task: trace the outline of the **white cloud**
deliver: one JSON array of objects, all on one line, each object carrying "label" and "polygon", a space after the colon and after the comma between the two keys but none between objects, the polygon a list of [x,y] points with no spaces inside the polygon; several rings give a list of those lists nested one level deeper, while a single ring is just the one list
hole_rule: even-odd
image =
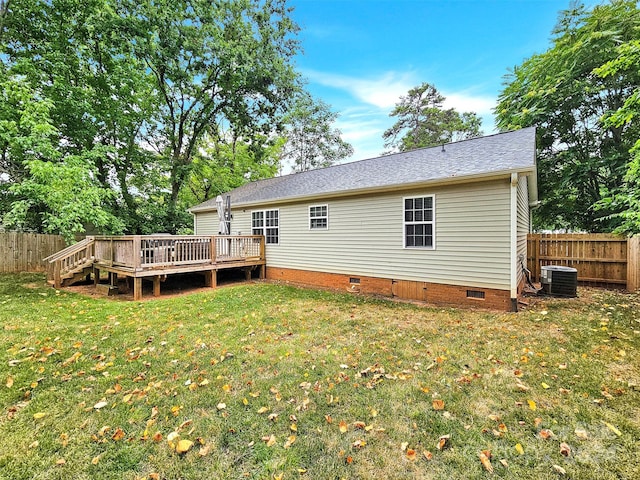
[{"label": "white cloud", "polygon": [[366,103],[382,109],[387,109],[393,107],[399,100],[400,96],[405,95],[409,89],[413,87],[416,81],[412,73],[387,72],[375,78],[362,78],[330,73],[321,72],[310,70],[305,70],[304,75],[308,77],[310,81],[326,86],[347,91],[353,96]]},{"label": "white cloud", "polygon": [[479,95],[474,95],[464,91],[462,92],[442,93],[446,98],[444,105],[447,108],[454,108],[460,112],[476,112],[479,116],[492,115],[492,110],[496,104],[496,100],[494,97]]}]

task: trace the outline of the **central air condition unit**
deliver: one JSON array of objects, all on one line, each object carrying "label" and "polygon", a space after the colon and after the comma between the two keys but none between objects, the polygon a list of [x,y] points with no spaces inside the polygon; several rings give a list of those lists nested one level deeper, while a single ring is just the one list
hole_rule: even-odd
[{"label": "central air condition unit", "polygon": [[577,297],[577,269],[565,266],[549,265],[541,267],[541,282],[544,293],[554,296],[571,297]]}]

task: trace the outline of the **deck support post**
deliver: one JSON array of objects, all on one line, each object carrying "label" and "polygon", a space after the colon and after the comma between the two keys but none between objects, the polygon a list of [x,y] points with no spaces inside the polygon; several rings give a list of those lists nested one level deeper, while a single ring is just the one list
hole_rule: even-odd
[{"label": "deck support post", "polygon": [[96,286],[99,284],[100,278],[100,270],[95,265],[93,269],[94,281],[94,286]]},{"label": "deck support post", "polygon": [[140,277],[134,277],[134,300],[141,300],[142,298],[142,278]]},{"label": "deck support post", "polygon": [[160,296],[160,289],[161,277],[157,275],[153,277],[153,296],[157,297]]},{"label": "deck support post", "polygon": [[248,281],[252,280],[251,279],[251,271],[252,273],[251,267],[248,267],[244,269],[245,276],[245,280]]},{"label": "deck support post", "polygon": [[263,264],[258,267],[259,269],[259,277],[262,281],[263,280],[266,278],[266,265]]}]

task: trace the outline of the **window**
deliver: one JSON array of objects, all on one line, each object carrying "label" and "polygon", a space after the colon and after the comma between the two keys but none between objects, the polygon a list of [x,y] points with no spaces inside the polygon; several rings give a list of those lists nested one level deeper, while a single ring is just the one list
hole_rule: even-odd
[{"label": "window", "polygon": [[309,206],[309,228],[316,230],[324,230],[328,229],[328,205],[321,205],[317,206]]},{"label": "window", "polygon": [[404,246],[408,248],[424,248],[431,249],[435,248],[435,224],[434,217],[435,213],[434,202],[434,195],[429,195],[431,196],[404,198]]},{"label": "window", "polygon": [[252,235],[264,235],[266,244],[279,244],[279,210],[266,210],[264,211],[252,211]]}]

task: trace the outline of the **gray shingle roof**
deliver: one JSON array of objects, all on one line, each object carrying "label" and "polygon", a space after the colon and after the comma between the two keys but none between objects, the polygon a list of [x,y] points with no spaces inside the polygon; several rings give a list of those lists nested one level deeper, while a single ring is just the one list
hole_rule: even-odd
[{"label": "gray shingle roof", "polygon": [[[535,128],[531,127],[515,131],[496,134],[435,147],[425,148],[299,173],[252,182],[230,191],[232,206],[246,205],[306,197],[352,193],[362,190],[386,189],[468,177],[483,177],[498,173],[517,172],[535,172]],[[194,212],[215,208],[215,198],[190,208]]]}]

